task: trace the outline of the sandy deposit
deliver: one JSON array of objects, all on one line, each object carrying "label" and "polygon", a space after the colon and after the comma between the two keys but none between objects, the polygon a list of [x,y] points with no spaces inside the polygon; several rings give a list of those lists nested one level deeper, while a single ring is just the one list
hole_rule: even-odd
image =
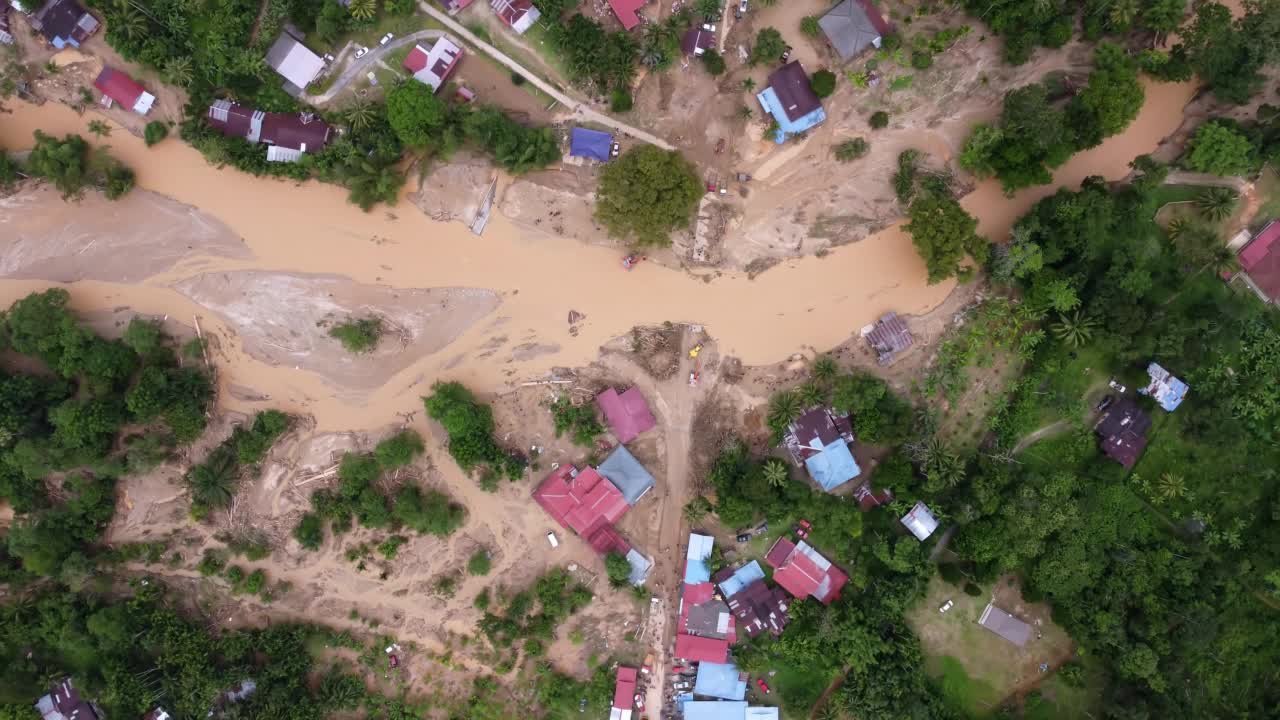
[{"label": "sandy deposit", "polygon": [[[0,276],[17,279],[41,279],[51,281],[104,280],[121,283],[135,283],[169,270],[181,262],[199,258],[207,262],[215,258],[246,259],[251,255],[241,239],[231,229],[213,217],[149,191],[136,191],[117,202],[108,201],[99,193],[89,192],[72,204],[65,204],[52,186],[40,186],[0,199]],[[186,266],[192,270],[204,263],[198,262]]]},{"label": "sandy deposit", "polygon": [[[314,372],[340,388],[373,389],[417,360],[440,351],[499,305],[498,295],[488,290],[461,288],[405,289],[360,284],[339,276],[244,271],[201,274],[175,283],[173,288],[202,306],[221,315],[252,357],[272,365],[288,365]],[[327,334],[329,328],[353,318],[379,317],[386,332],[375,349],[366,354],[353,355]]]},{"label": "sandy deposit", "polygon": [[446,162],[434,162],[427,170],[418,190],[408,196],[414,205],[426,215],[437,221],[456,221],[469,225],[477,215],[487,191],[498,175],[492,164],[486,159],[467,152],[458,152]]}]

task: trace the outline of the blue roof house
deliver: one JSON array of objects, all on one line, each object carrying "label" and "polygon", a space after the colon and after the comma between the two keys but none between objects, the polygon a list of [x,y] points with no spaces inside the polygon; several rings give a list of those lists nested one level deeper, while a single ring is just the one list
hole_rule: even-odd
[{"label": "blue roof house", "polygon": [[1166,412],[1173,412],[1182,403],[1189,388],[1187,384],[1173,375],[1157,363],[1152,362],[1148,366],[1147,371],[1151,379],[1149,385],[1145,388],[1139,389],[1139,393],[1151,396]]},{"label": "blue roof house", "polygon": [[684,703],[684,720],[745,720],[747,709],[747,703],[743,701],[692,701]]},{"label": "blue roof house", "polygon": [[684,580],[685,584],[697,584],[709,582],[711,577],[710,568],[707,562],[711,556],[714,543],[714,537],[694,533],[690,533]]},{"label": "blue roof house", "polygon": [[753,560],[734,571],[731,576],[718,584],[725,598],[731,598],[746,587],[757,580],[765,580],[765,575],[758,561]]},{"label": "blue roof house", "polygon": [[746,693],[746,680],[736,666],[732,664],[705,662],[699,662],[694,688],[694,694],[699,696],[712,697],[727,700],[744,700]]},{"label": "blue roof house", "polygon": [[570,151],[570,156],[592,159],[602,162],[609,161],[613,137],[609,133],[578,127],[573,127],[571,132]]},{"label": "blue roof house", "polygon": [[628,504],[634,506],[640,498],[655,486],[655,479],[624,446],[618,445],[606,460],[597,467],[597,471],[619,489]]},{"label": "blue roof house", "polygon": [[782,144],[792,135],[805,132],[825,121],[826,116],[820,100],[811,88],[808,75],[798,61],[792,61],[770,75],[768,86],[756,96],[766,112],[772,116],[779,126],[775,136],[775,143]]},{"label": "blue roof house", "polygon": [[805,465],[812,478],[824,491],[829,492],[860,475],[860,469],[847,444],[842,438],[823,446],[819,452],[809,455],[805,460]]}]

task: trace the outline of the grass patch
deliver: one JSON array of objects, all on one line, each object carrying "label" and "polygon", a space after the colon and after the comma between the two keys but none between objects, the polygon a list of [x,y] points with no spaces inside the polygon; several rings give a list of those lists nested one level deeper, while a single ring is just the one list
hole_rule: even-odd
[{"label": "grass patch", "polygon": [[931,658],[926,664],[926,670],[936,678],[943,694],[954,707],[963,709],[975,714],[983,714],[1002,699],[999,693],[989,683],[970,677],[960,660],[950,656],[945,656],[938,658]]},{"label": "grass patch", "polygon": [[[806,710],[812,708],[835,677],[813,672],[808,668],[779,667],[775,676],[767,680],[771,687],[772,694],[765,696],[755,692],[756,697],[750,702],[754,705],[776,705],[780,702],[787,708]],[[807,717],[807,711],[798,715],[798,717]],[[788,712],[788,717],[794,716]]]},{"label": "grass patch", "polygon": [[1267,222],[1280,217],[1280,178],[1274,169],[1269,166],[1264,169],[1255,185],[1255,191],[1259,194],[1260,204],[1258,210],[1250,225],[1250,229],[1255,232],[1261,229]]}]

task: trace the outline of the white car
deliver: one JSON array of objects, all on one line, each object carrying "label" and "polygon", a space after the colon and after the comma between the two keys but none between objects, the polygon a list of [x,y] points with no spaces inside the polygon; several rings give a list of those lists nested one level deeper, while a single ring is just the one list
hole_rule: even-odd
[{"label": "white car", "polygon": [[945,613],[952,608],[954,604],[952,600],[947,600],[939,609],[940,615]]},{"label": "white car", "polygon": [[391,41],[394,37],[393,33],[387,33],[380,39],[379,44],[381,46],[385,45]]},{"label": "white car", "polygon": [[738,17],[742,17],[746,12],[748,7],[748,0],[740,0],[740,2],[737,11]]},{"label": "white car", "polygon": [[1122,394],[1126,391],[1126,387],[1122,385],[1115,381],[1115,379],[1110,379],[1108,383],[1109,387],[1114,390]]},{"label": "white car", "polygon": [[362,57],[369,52],[369,48],[360,46],[358,46],[354,56],[357,60]]},{"label": "white car", "polygon": [[713,23],[705,23],[701,26],[703,31],[715,33],[718,27]]}]

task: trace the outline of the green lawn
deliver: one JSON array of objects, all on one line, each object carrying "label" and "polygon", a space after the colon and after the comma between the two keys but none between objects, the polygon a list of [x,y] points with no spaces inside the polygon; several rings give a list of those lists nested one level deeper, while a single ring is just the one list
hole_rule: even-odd
[{"label": "green lawn", "polygon": [[926,664],[926,671],[937,680],[940,688],[953,707],[965,709],[976,716],[984,715],[987,713],[977,713],[976,709],[992,707],[1002,699],[1000,694],[990,683],[970,677],[960,661],[950,655],[929,659]]}]

